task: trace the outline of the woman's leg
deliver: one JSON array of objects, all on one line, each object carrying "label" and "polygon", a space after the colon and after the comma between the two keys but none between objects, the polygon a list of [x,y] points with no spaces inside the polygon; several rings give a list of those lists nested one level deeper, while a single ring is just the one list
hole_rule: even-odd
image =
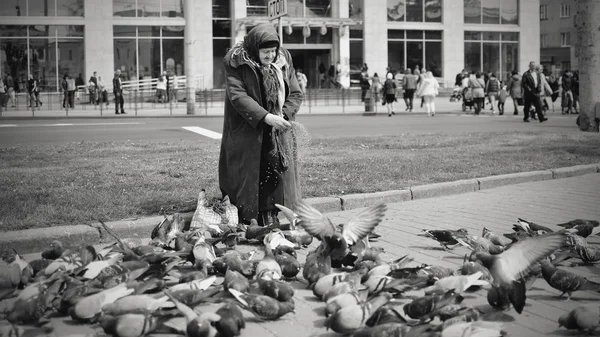
[{"label": "woman's leg", "polygon": [[493,94],[488,95],[491,106],[491,110],[492,114],[495,114],[495,104],[496,96]]},{"label": "woman's leg", "polygon": [[430,97],[428,94],[427,96],[423,96],[422,99],[424,103],[425,108],[428,115],[431,115],[431,102]]},{"label": "woman's leg", "polygon": [[512,97],[512,99],[514,107],[514,115],[518,115],[518,99],[514,97]]},{"label": "woman's leg", "polygon": [[435,96],[430,96],[430,107],[432,115],[432,116],[435,115]]}]

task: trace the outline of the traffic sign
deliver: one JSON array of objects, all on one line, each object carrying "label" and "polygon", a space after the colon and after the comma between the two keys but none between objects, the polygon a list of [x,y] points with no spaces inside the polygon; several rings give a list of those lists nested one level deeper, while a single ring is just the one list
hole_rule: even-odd
[{"label": "traffic sign", "polygon": [[270,20],[279,18],[287,15],[287,11],[288,9],[287,4],[287,0],[269,0],[267,10],[268,8],[268,16]]}]

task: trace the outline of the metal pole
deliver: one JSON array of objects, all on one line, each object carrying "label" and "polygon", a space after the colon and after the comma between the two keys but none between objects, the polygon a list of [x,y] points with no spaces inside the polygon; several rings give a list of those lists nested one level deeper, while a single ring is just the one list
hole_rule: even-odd
[{"label": "metal pole", "polygon": [[282,17],[279,17],[278,20],[278,33],[281,46],[283,43],[283,32]]}]

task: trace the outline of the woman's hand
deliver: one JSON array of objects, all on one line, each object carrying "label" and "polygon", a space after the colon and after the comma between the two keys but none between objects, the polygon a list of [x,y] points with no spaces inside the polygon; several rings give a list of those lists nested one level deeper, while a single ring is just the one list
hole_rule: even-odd
[{"label": "woman's hand", "polygon": [[277,130],[286,130],[291,127],[291,124],[288,122],[283,118],[279,116],[270,113],[266,115],[264,119],[265,123],[266,123],[271,126]]}]

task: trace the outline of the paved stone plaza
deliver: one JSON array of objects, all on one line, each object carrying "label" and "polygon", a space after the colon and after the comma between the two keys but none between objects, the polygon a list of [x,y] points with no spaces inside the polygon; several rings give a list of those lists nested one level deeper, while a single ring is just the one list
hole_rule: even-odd
[{"label": "paved stone plaza", "polygon": [[[455,267],[460,265],[466,251],[463,247],[447,252],[441,250],[437,242],[417,235],[423,228],[434,229],[448,228],[452,229],[467,228],[471,234],[479,235],[484,226],[498,233],[511,232],[512,224],[520,217],[556,229],[555,224],[578,218],[600,220],[600,194],[598,190],[600,183],[600,174],[589,174],[581,176],[547,181],[525,183],[456,195],[389,204],[385,219],[376,230],[382,236],[377,245],[385,249],[384,260],[393,259],[408,254],[415,259],[414,264],[424,263]],[[600,300],[600,295],[589,292],[575,292],[570,301],[555,298],[560,292],[550,288],[543,279],[538,279],[528,295],[527,304],[521,316],[512,309],[506,312],[515,318],[514,322],[506,324],[505,329],[511,336],[525,337],[534,336],[577,336],[578,332],[570,332],[558,328],[557,317],[581,305],[590,304]],[[339,334],[324,329],[323,303],[316,300],[311,291],[305,289],[301,282],[293,283],[298,289],[295,296],[296,313],[287,315],[274,322],[257,322],[246,312],[247,324],[241,336],[277,336],[284,337],[317,336],[335,336]],[[104,336],[99,327],[78,325],[68,318],[51,320],[53,332],[48,334],[40,329],[28,331],[24,336],[44,335],[57,336]],[[492,310],[485,298],[485,290],[465,294],[465,304],[474,305],[486,312]],[[600,270],[597,266],[589,267],[574,267],[562,266],[592,280],[600,281]],[[344,222],[361,209],[327,214],[335,223]],[[199,307],[206,311],[216,310],[217,304]],[[0,336],[6,336],[8,325],[2,324]],[[299,258],[302,263],[308,250],[300,250]],[[600,243],[600,237],[588,238],[589,242]],[[34,259],[36,254],[25,255],[25,259]],[[409,300],[398,300],[398,308]]]}]

